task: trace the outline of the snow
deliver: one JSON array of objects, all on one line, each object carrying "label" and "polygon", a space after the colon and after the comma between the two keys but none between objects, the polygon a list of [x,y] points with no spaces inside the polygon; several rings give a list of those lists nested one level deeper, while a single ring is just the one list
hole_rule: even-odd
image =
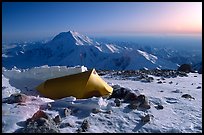
[{"label": "snow", "polygon": [[[66,32],[62,32],[57,35],[51,40],[45,43],[29,43],[25,45],[25,43],[19,45],[11,48],[5,47],[2,54],[3,59],[2,63],[5,68],[10,69],[14,66],[16,66],[19,68],[30,68],[43,65],[56,66],[60,65],[67,66],[85,65],[86,67],[91,68],[111,70],[131,70],[140,69],[144,67],[150,69],[158,67],[160,65],[162,69],[177,69],[177,63],[174,63],[169,60],[165,59],[162,57],[158,57],[157,55],[153,55],[147,52],[139,50],[135,48],[128,47],[124,45],[120,46],[113,43],[100,43],[100,44],[96,41],[90,38],[75,31],[70,31]],[[162,52],[166,54],[163,50]],[[163,56],[162,54],[159,55]]]},{"label": "snow", "polygon": [[145,57],[145,58],[153,63],[155,63],[158,58],[155,56],[151,54],[147,54],[146,52],[140,50],[136,50],[141,54]]},{"label": "snow", "polygon": [[[77,113],[66,117],[62,117],[62,123],[66,123],[68,122],[74,126],[72,127],[66,127],[60,128],[60,133],[67,133],[69,132],[74,133],[80,126],[83,120],[86,119],[90,122],[90,129],[86,132],[95,133],[131,133],[135,132],[150,133],[193,133],[202,133],[202,89],[197,89],[198,86],[202,86],[202,75],[195,73],[189,73],[187,77],[166,78],[162,81],[167,83],[158,84],[156,80],[160,78],[160,77],[151,76],[155,79],[150,83],[146,83],[138,81],[124,80],[117,79],[104,76],[102,78],[111,85],[119,85],[146,95],[149,99],[151,108],[145,111],[141,110],[132,110],[127,107],[128,103],[122,103],[121,107],[116,107],[114,103],[114,99],[104,99],[101,97],[94,97],[86,99],[77,99],[74,97],[68,97],[57,100],[53,100],[36,95],[32,95],[31,91],[26,92],[30,99],[23,105],[19,105],[16,103],[12,104],[2,103],[2,133],[13,133],[18,129],[23,127],[23,122],[34,114],[41,107],[48,103],[52,104],[52,110],[44,109],[45,112],[54,117],[59,114],[66,107],[77,110]],[[16,69],[8,70],[2,67],[2,99],[9,96],[13,93],[19,92],[23,93],[24,91],[23,87],[17,88],[19,82],[22,82],[21,85],[27,85],[26,78],[39,78],[43,80],[50,77],[53,77],[52,73],[56,74],[56,76],[69,73],[69,68],[62,66],[56,66],[52,67],[48,66],[43,66],[41,67],[37,67],[25,70]],[[140,117],[146,114],[149,114],[153,116],[149,123],[143,124],[140,121]],[[189,94],[195,98],[195,100],[182,98],[181,94]],[[94,108],[98,108],[101,109],[101,113],[94,114],[90,111]],[[157,110],[154,106],[161,103],[165,109]],[[86,68],[75,67],[77,72],[83,72]],[[18,78],[17,82],[11,82],[13,78]],[[110,115],[105,112],[109,110],[113,110]],[[34,84],[36,80],[32,80]],[[172,81],[172,84],[168,83]]]}]

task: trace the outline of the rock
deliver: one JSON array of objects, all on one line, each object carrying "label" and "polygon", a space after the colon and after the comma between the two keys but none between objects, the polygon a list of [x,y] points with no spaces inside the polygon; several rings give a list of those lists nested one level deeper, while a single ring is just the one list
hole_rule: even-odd
[{"label": "rock", "polygon": [[31,120],[35,120],[41,118],[41,117],[49,120],[50,118],[50,116],[43,111],[42,110],[38,110],[32,117]]},{"label": "rock", "polygon": [[38,126],[42,126],[46,124],[48,124],[48,120],[42,117],[41,118],[34,120],[37,122]]},{"label": "rock", "polygon": [[25,103],[28,99],[27,95],[20,93],[16,93],[14,94],[13,94],[8,98],[5,100],[5,102],[10,104],[15,103]]},{"label": "rock", "polygon": [[141,94],[141,95],[138,96],[136,100],[138,103],[143,104],[144,104],[146,100],[146,96]]},{"label": "rock", "polygon": [[192,66],[189,64],[183,64],[176,70],[181,71],[187,73],[192,72]]},{"label": "rock", "polygon": [[83,132],[88,131],[89,127],[90,129],[90,124],[86,118],[82,123],[81,128]]},{"label": "rock", "polygon": [[23,133],[58,133],[60,132],[58,128],[56,127],[54,122],[51,118],[47,117],[48,115],[44,113],[45,112],[39,110],[39,111],[36,112],[32,117],[33,118],[28,118],[26,121],[26,126],[20,131],[18,132]]},{"label": "rock", "polygon": [[61,118],[58,114],[53,120],[56,124],[60,124],[61,120]]},{"label": "rock", "polygon": [[145,109],[150,109],[150,107],[148,99],[145,95],[139,95],[137,99],[136,100],[139,104],[140,102],[139,107]]},{"label": "rock", "polygon": [[160,92],[164,92],[162,89]]},{"label": "rock", "polygon": [[178,89],[175,90],[171,92],[176,93],[181,93],[183,92]]},{"label": "rock", "polygon": [[8,87],[2,86],[2,90],[6,89]]},{"label": "rock", "polygon": [[201,86],[198,86],[197,89],[201,89]]},{"label": "rock", "polygon": [[95,109],[92,109],[92,113],[96,114],[101,112],[101,110],[97,108],[93,108]]},{"label": "rock", "polygon": [[150,115],[148,113],[147,115],[141,118],[141,122],[146,123],[150,121]]},{"label": "rock", "polygon": [[58,133],[60,132],[58,128],[46,119],[42,118],[38,119],[36,121],[32,121],[28,123],[29,124],[25,126],[27,127],[25,127],[20,131],[18,132],[21,133]]},{"label": "rock", "polygon": [[131,109],[137,109],[140,104],[138,102],[134,101],[130,102],[131,103],[127,106]]},{"label": "rock", "polygon": [[159,81],[157,83],[161,84],[163,82]]},{"label": "rock", "polygon": [[[126,95],[128,92],[130,90],[122,87],[117,86],[117,89],[113,89],[112,96],[111,94],[110,98],[116,98],[123,99]],[[113,88],[114,88],[114,87],[113,86]]]},{"label": "rock", "polygon": [[184,94],[180,97],[186,98],[190,98],[195,99],[195,98],[188,94]]},{"label": "rock", "polygon": [[79,128],[75,131],[78,133],[85,132],[85,130],[84,132],[82,128]]},{"label": "rock", "polygon": [[159,109],[163,109],[164,107],[161,105],[157,105],[155,108],[159,110]]},{"label": "rock", "polygon": [[71,111],[72,112],[70,109],[66,108],[65,107],[64,112],[65,117],[71,115]]},{"label": "rock", "polygon": [[170,81],[169,84],[172,84],[174,82]]},{"label": "rock", "polygon": [[118,107],[122,104],[121,103],[120,99],[116,98],[114,101],[117,107]]},{"label": "rock", "polygon": [[165,80],[165,78],[163,77],[161,77],[161,80]]},{"label": "rock", "polygon": [[111,114],[113,112],[110,110],[108,110],[104,113]]},{"label": "rock", "polygon": [[145,80],[148,82],[153,82],[154,78],[153,77],[149,77]]},{"label": "rock", "polygon": [[146,103],[144,104],[139,105],[140,108],[145,109],[150,109],[151,108],[149,104]]},{"label": "rock", "polygon": [[132,101],[137,99],[137,97],[136,93],[132,92],[133,91],[128,91],[128,92],[124,98],[124,101]]},{"label": "rock", "polygon": [[181,77],[188,77],[187,73],[183,72],[178,71],[180,72],[177,74]]},{"label": "rock", "polygon": [[136,99],[136,100],[131,101],[129,105],[127,106],[131,109],[138,109],[136,108],[140,107],[144,109],[149,109],[150,107],[148,103],[148,100],[146,96],[144,95],[139,95]]}]

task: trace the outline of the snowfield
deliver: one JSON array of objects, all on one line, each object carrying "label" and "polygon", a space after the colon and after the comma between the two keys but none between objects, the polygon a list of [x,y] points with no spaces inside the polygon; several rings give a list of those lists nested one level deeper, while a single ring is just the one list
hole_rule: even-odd
[{"label": "snowfield", "polygon": [[[20,104],[18,103],[2,103],[2,133],[12,133],[17,132],[25,126],[25,121],[33,116],[39,109],[45,112],[53,118],[58,115],[62,118],[59,127],[60,133],[75,133],[85,119],[90,123],[90,128],[85,132],[92,133],[140,133],[202,133],[202,74],[194,73],[188,73],[188,77],[181,77],[161,79],[162,77],[150,76],[154,78],[153,82],[146,83],[140,81],[126,80],[114,77],[110,78],[108,74],[101,77],[112,86],[116,85],[133,90],[148,97],[151,108],[147,110],[133,109],[128,108],[128,103],[122,103],[120,107],[116,106],[114,102],[115,98],[107,99],[100,97],[94,97],[87,99],[77,99],[74,97],[69,97],[57,100],[53,100],[41,96],[35,89],[36,85],[49,78],[87,71],[86,67],[81,67],[69,68],[65,66],[55,66],[53,67],[45,66],[24,70],[15,69],[9,70],[2,68],[2,102],[12,94],[17,93],[27,94],[28,98],[25,103]],[[148,114],[151,116],[150,122],[144,123],[141,122],[141,117]],[[62,112],[66,107],[75,112],[65,117]],[[189,99],[181,97],[184,94],[188,94],[195,98],[193,99]],[[155,109],[158,104],[162,105],[164,109]],[[93,109],[99,109],[100,113],[92,113]],[[51,108],[47,108],[48,102],[51,106]],[[158,83],[157,79],[161,80],[162,83]],[[87,38],[87,42],[90,42]]]}]

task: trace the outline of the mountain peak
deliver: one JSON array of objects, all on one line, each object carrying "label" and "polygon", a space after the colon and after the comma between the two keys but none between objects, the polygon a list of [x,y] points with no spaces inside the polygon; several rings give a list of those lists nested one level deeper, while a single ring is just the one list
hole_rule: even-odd
[{"label": "mountain peak", "polygon": [[62,32],[58,34],[58,35],[53,38],[53,41],[62,42],[62,41],[64,42],[68,41],[66,42],[72,43],[76,45],[93,45],[95,44],[92,39],[91,39],[88,37],[78,33],[79,32],[69,30],[68,32]]}]

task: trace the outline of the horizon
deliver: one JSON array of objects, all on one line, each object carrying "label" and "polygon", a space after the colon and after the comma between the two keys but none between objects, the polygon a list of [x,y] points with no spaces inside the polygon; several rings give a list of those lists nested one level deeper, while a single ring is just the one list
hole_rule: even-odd
[{"label": "horizon", "polygon": [[174,35],[202,35],[202,2],[137,2],[74,2],[6,2],[2,2],[2,41],[27,40],[35,40],[55,36],[61,32],[72,30],[76,31],[84,35],[91,36],[116,36],[121,35],[125,36],[138,35],[167,35],[165,36]]}]

